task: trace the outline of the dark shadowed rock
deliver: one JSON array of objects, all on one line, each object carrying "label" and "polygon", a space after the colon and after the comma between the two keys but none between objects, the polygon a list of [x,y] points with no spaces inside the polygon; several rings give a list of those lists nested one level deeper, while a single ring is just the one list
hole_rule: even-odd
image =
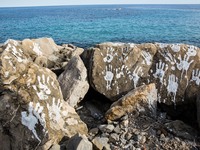
[{"label": "dark shadowed rock", "polygon": [[69,139],[68,144],[66,146],[66,150],[92,150],[93,148],[92,143],[88,141],[87,137],[84,135],[76,134],[76,135]]},{"label": "dark shadowed rock", "polygon": [[169,123],[166,123],[165,126],[168,130],[177,136],[185,139],[194,140],[196,137],[198,133],[196,130],[183,122],[179,120],[176,120]]},{"label": "dark shadowed rock", "polygon": [[[197,114],[197,120],[199,128],[200,128],[200,92],[199,92],[197,96],[196,102]],[[200,89],[198,90],[200,91]]]}]

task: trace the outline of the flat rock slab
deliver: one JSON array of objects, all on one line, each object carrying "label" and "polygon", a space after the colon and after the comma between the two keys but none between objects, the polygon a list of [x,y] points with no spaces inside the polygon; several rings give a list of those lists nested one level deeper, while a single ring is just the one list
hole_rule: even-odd
[{"label": "flat rock slab", "polygon": [[156,116],[157,102],[157,91],[154,83],[149,85],[147,85],[139,87],[131,91],[123,97],[117,101],[112,104],[110,108],[106,113],[106,119],[109,120],[115,120],[120,118],[125,115],[134,111],[137,111],[141,113],[145,113],[145,115],[149,116],[154,117]]}]

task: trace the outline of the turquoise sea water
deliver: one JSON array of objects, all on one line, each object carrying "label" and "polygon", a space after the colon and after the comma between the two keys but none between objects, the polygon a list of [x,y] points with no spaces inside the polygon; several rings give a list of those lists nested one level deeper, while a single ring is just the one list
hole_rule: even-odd
[{"label": "turquoise sea water", "polygon": [[147,42],[179,43],[193,44],[200,47],[200,5],[99,5],[97,6],[65,6],[43,7],[32,7],[10,8],[0,8],[0,43],[2,43],[9,38],[17,39],[21,40],[25,38],[52,37],[58,44],[67,43],[72,43],[79,46],[86,47],[98,43],[107,41],[140,43]]}]

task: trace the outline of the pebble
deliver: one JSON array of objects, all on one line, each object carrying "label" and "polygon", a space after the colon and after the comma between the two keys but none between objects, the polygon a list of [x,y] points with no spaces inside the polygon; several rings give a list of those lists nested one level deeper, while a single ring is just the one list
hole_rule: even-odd
[{"label": "pebble", "polygon": [[120,127],[119,126],[118,124],[114,129],[115,134],[116,133],[120,133],[121,131]]},{"label": "pebble", "polygon": [[111,133],[113,134],[110,134],[109,138],[109,142],[114,142],[114,143],[118,141],[119,141],[119,135],[115,133]]},{"label": "pebble", "polygon": [[163,134],[160,135],[160,140],[163,141],[165,141],[165,135]]},{"label": "pebble", "polygon": [[89,135],[94,136],[98,134],[99,130],[98,128],[94,128],[89,131]]},{"label": "pebble", "polygon": [[129,124],[129,120],[127,119],[128,120],[124,120],[120,123],[120,127],[123,128],[127,128]]},{"label": "pebble", "polygon": [[126,115],[122,117],[121,120],[127,120],[128,119],[128,115]]},{"label": "pebble", "polygon": [[161,131],[159,129],[157,132],[157,135],[160,135],[161,133]]},{"label": "pebble", "polygon": [[96,137],[92,140],[92,142],[98,149],[102,150],[104,146],[105,147],[109,147],[107,146],[108,144],[109,139],[108,138]]},{"label": "pebble", "polygon": [[146,137],[144,136],[143,135],[140,141],[140,143],[144,144],[146,141]]},{"label": "pebble", "polygon": [[120,139],[120,140],[123,145],[126,144],[127,141],[124,139]]},{"label": "pebble", "polygon": [[128,132],[127,134],[126,132],[125,138],[126,140],[130,140],[132,136],[132,134]]},{"label": "pebble", "polygon": [[105,125],[100,125],[99,128],[104,134],[104,132],[111,133],[114,129],[115,128],[114,125],[110,124],[107,125],[103,124]]}]

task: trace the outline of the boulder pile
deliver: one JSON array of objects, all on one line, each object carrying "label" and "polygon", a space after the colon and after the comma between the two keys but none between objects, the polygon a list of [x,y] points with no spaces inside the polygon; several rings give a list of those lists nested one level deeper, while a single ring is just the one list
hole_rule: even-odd
[{"label": "boulder pile", "polygon": [[[0,45],[0,143],[5,150],[14,149],[24,150],[24,149],[55,150],[90,150],[94,149],[101,150],[165,149],[190,149],[197,148],[199,143],[198,130],[198,123],[200,126],[200,101],[200,49],[194,46],[182,44],[176,44],[150,43],[142,44],[120,43],[105,43],[99,44],[87,50],[82,49],[70,44],[57,45],[51,38],[41,38],[37,39],[24,39],[23,41],[11,40],[7,40],[4,44]],[[180,120],[169,115],[170,113],[179,113],[184,111],[190,113],[189,105],[194,106],[194,120],[195,124],[191,126]],[[162,108],[173,108],[172,112],[167,111],[170,110]]]}]

